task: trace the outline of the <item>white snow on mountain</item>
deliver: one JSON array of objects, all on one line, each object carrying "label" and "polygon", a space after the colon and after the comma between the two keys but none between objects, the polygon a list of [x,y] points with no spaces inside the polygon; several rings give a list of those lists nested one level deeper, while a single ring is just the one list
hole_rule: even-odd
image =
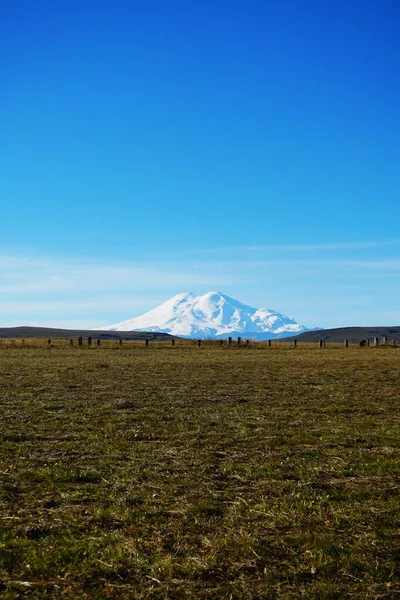
[{"label": "white snow on mountain", "polygon": [[220,292],[212,291],[201,296],[197,296],[190,292],[181,293],[154,309],[140,316],[113,325],[97,328],[97,330],[112,331],[150,331],[163,332],[182,337],[205,339],[225,338],[229,336],[240,336],[252,339],[270,339],[298,334],[309,329],[297,323],[293,318],[285,316],[271,309],[258,309],[242,303]]}]

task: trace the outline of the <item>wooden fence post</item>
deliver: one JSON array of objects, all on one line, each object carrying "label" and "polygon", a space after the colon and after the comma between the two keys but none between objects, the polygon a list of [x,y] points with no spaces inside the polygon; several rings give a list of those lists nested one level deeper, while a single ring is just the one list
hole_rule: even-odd
[{"label": "wooden fence post", "polygon": [[379,339],[380,338],[376,337],[374,339],[374,345],[376,348],[379,344]]},{"label": "wooden fence post", "polygon": [[120,339],[119,342],[119,346],[122,346],[122,339]]},{"label": "wooden fence post", "polygon": [[174,347],[175,345],[175,341],[173,338],[171,341],[171,346]]},{"label": "wooden fence post", "polygon": [[198,347],[201,347],[201,341],[202,340],[198,339],[197,344]]},{"label": "wooden fence post", "polygon": [[71,347],[72,345],[73,347],[73,339],[70,339],[69,343]]},{"label": "wooden fence post", "polygon": [[145,347],[148,347],[149,344],[149,340],[147,338],[145,341]]},{"label": "wooden fence post", "polygon": [[88,338],[88,345],[91,346],[92,344],[92,338],[90,335]]},{"label": "wooden fence post", "polygon": [[237,339],[237,344],[240,345],[241,343],[241,339],[240,335]]},{"label": "wooden fence post", "polygon": [[230,346],[232,343],[232,337],[228,337],[228,345]]},{"label": "wooden fence post", "polygon": [[78,339],[78,343],[80,347],[81,346],[83,345],[83,339],[81,335]]},{"label": "wooden fence post", "polygon": [[270,347],[271,347],[271,340],[269,340],[271,339],[267,340],[267,346]]},{"label": "wooden fence post", "polygon": [[297,346],[297,340],[293,340],[292,344],[293,348],[296,348]]},{"label": "wooden fence post", "polygon": [[99,348],[101,341],[100,339],[97,339],[97,345]]},{"label": "wooden fence post", "polygon": [[347,339],[345,340],[344,341],[344,347],[347,348],[348,348],[349,344]]},{"label": "wooden fence post", "polygon": [[323,348],[323,340],[319,340],[319,348]]},{"label": "wooden fence post", "polygon": [[220,339],[219,341],[219,345],[222,346],[223,344],[223,339]]}]

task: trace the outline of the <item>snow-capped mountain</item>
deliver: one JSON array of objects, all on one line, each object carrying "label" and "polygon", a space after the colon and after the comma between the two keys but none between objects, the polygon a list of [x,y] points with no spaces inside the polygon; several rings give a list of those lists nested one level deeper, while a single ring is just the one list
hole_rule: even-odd
[{"label": "snow-capped mountain", "polygon": [[292,317],[287,317],[271,309],[257,309],[233,299],[219,292],[212,291],[201,296],[197,296],[190,292],[181,293],[154,309],[140,316],[109,326],[99,328],[96,330],[115,331],[150,331],[165,332],[176,336],[202,339],[221,338],[240,336],[259,340],[290,336],[309,330],[305,327],[299,324]]}]

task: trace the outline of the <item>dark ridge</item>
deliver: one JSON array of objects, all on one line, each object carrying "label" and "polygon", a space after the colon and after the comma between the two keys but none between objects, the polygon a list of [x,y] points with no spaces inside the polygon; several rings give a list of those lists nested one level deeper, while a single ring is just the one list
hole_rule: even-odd
[{"label": "dark ridge", "polygon": [[172,339],[177,336],[172,336],[166,333],[154,332],[129,332],[107,331],[81,330],[74,330],[51,328],[21,326],[23,327],[0,328],[0,338],[9,338],[14,339],[23,338],[73,338],[82,337],[86,338],[90,336],[94,339],[109,340],[143,340],[147,339],[151,341],[167,341]]},{"label": "dark ridge", "polygon": [[301,342],[317,342],[320,340],[327,342],[335,343],[342,342],[346,339],[351,343],[357,343],[363,340],[371,340],[376,337],[381,338],[386,337],[390,340],[394,339],[400,343],[400,326],[396,326],[384,327],[378,326],[376,327],[346,327],[305,332],[298,335],[280,339],[287,342],[294,340]]},{"label": "dark ridge", "polygon": [[[37,327],[21,326],[23,327],[0,328],[0,338],[18,339],[39,338],[76,338],[82,336],[84,339],[90,336],[94,339],[109,340],[123,340],[138,341],[147,339],[150,341],[169,341],[174,338],[179,339],[176,337],[166,333],[156,332],[125,332],[111,331],[77,330]],[[348,327],[310,331],[297,335],[289,337],[279,338],[282,342],[289,342],[296,339],[300,342],[317,342],[320,340],[327,342],[335,343],[342,342],[346,339],[351,343],[357,343],[364,339],[372,339],[376,337],[381,338],[386,337],[390,340],[394,339],[400,343],[400,326],[393,326],[391,327]]]}]

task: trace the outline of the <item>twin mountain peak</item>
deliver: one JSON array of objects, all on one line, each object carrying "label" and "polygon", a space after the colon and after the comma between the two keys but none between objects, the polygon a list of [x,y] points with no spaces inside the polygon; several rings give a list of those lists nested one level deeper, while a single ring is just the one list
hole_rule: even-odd
[{"label": "twin mountain peak", "polygon": [[138,331],[163,332],[182,337],[204,339],[213,339],[240,336],[256,340],[271,339],[295,335],[310,330],[299,324],[292,318],[270,309],[258,309],[242,303],[220,292],[212,291],[203,295],[197,296],[190,292],[180,293],[154,309],[140,316],[112,325],[96,329],[107,331]]}]

